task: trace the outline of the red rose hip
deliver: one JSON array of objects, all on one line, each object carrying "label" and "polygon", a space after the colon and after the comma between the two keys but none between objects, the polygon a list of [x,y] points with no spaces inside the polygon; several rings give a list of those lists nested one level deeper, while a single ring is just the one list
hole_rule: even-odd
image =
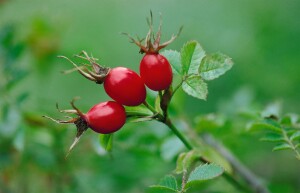
[{"label": "red rose hip", "polygon": [[118,103],[128,106],[137,106],[144,102],[146,97],[146,89],[143,81],[139,75],[135,72],[127,68],[123,67],[117,67],[110,70],[104,81],[104,87],[107,94]]},{"label": "red rose hip", "polygon": [[67,124],[74,123],[77,128],[77,132],[76,137],[74,141],[70,147],[66,157],[78,142],[83,133],[89,128],[98,133],[105,134],[109,134],[117,131],[122,128],[126,121],[126,113],[124,107],[118,103],[113,101],[103,102],[98,104],[94,106],[85,114],[80,111],[74,104],[75,99],[72,100],[71,105],[74,109],[65,110],[61,110],[57,108],[61,113],[72,114],[76,115],[78,117],[69,117],[72,119],[66,120],[61,120],[52,118],[48,116],[42,116],[49,119],[57,123],[62,124]]},{"label": "red rose hip", "polygon": [[138,39],[135,39],[126,33],[123,33],[128,36],[130,40],[134,43],[140,48],[139,51],[141,54],[145,54],[140,63],[140,75],[143,80],[148,88],[155,91],[160,91],[168,89],[171,86],[173,77],[171,65],[170,65],[168,60],[163,56],[159,54],[160,50],[166,47],[176,39],[182,30],[182,26],[176,35],[172,35],[171,39],[165,42],[160,43],[161,38],[162,20],[161,21],[156,35],[154,34],[152,25],[153,23],[152,12],[149,22],[149,30],[144,40],[144,42]]},{"label": "red rose hip", "polygon": [[143,58],[140,63],[140,74],[147,87],[151,89],[151,90],[158,91],[164,90],[166,89],[171,85],[173,76],[172,71],[172,69],[167,59],[163,56],[159,54],[146,54]]},{"label": "red rose hip", "polygon": [[[97,59],[90,56],[84,51],[82,51],[81,55],[76,55],[76,57],[89,61],[92,68],[91,70],[85,66],[78,67],[73,61],[68,58],[64,56],[59,56],[59,57],[67,59],[75,68],[80,74],[89,80],[93,81],[98,84],[104,84],[105,91],[112,99],[119,103],[123,105],[130,106],[137,106],[141,104],[145,101],[146,95],[146,89],[143,81],[137,73],[130,69],[123,67],[118,67],[111,69],[107,67],[102,66],[97,63]],[[73,69],[69,71],[65,71],[65,73],[69,73],[74,71]]]},{"label": "red rose hip", "polygon": [[96,132],[99,133],[105,134],[112,133],[120,129],[125,123],[126,119],[126,115],[125,110],[123,106],[117,103],[112,101],[110,101],[106,102],[100,103],[92,107],[84,116],[84,118],[90,128]]}]

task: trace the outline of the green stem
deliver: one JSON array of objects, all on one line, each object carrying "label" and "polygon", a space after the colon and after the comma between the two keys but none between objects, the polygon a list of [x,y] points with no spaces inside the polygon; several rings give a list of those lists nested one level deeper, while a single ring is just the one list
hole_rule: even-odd
[{"label": "green stem", "polygon": [[[191,150],[195,148],[191,145],[191,144],[179,131],[176,127],[171,121],[168,117],[164,123],[173,131],[173,132],[183,143],[187,149]],[[247,188],[236,179],[229,174],[230,173],[224,172],[223,176],[224,176],[225,179],[236,187],[238,187],[236,188],[245,192],[249,192],[249,189]],[[200,159],[203,163],[209,163],[211,162],[205,159],[205,158],[201,156]]]},{"label": "green stem", "polygon": [[164,123],[165,123],[173,132],[183,143],[186,147],[187,148],[190,150],[194,149],[193,148],[193,147],[189,142],[179,131],[174,125],[168,117]]},{"label": "green stem", "polygon": [[285,130],[283,128],[282,130],[283,136],[285,141],[291,146],[293,151],[294,151],[295,154],[297,159],[300,160],[300,154],[297,149],[297,148],[294,144],[289,138]]},{"label": "green stem", "polygon": [[157,110],[156,112],[155,108],[153,108],[150,104],[149,105],[147,101],[144,101],[143,103],[149,110],[155,114],[157,114]]},{"label": "green stem", "polygon": [[156,111],[155,108],[154,108],[148,103],[146,102],[148,101],[144,101],[143,104],[152,112],[154,113],[152,114],[157,114],[159,116],[160,120],[160,122],[162,122],[168,126],[173,132],[184,144],[189,150],[192,150],[193,148],[192,146],[188,141],[179,131],[171,121],[168,117],[165,117]]},{"label": "green stem", "polygon": [[158,112],[157,112],[155,108],[150,105],[147,101],[144,101],[143,103],[145,106],[146,107],[155,115],[157,116],[159,121],[160,121],[164,120],[164,116]]},{"label": "green stem", "polygon": [[[159,116],[159,121],[163,123],[169,127],[176,136],[180,139],[187,149],[191,150],[194,149],[194,148],[190,142],[185,138],[171,121],[169,118],[170,117],[165,117],[159,113],[150,105],[145,101],[143,104],[151,111]],[[250,191],[235,178],[228,173],[226,172],[225,171],[224,176],[228,182],[229,182],[237,188],[237,189],[242,190],[245,192],[249,192]],[[201,156],[200,159],[203,163],[210,163],[210,161],[205,158]],[[259,193],[265,193],[267,192],[263,192],[257,191]]]}]

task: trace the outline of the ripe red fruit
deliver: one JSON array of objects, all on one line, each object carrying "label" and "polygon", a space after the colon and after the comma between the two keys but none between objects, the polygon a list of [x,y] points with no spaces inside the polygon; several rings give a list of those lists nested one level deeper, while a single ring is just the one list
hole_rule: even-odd
[{"label": "ripe red fruit", "polygon": [[[84,51],[80,55],[76,55],[76,57],[89,61],[91,66],[93,70],[89,70],[86,66],[79,67],[72,61],[68,58],[64,56],[59,56],[60,58],[64,58],[68,60],[75,68],[78,72],[86,78],[99,84],[104,83],[104,87],[107,94],[113,99],[117,102],[123,105],[130,106],[137,106],[144,102],[146,97],[146,89],[143,81],[139,75],[135,72],[127,68],[123,67],[117,67],[112,69],[102,66],[97,63],[97,59],[90,56]],[[65,71],[65,73],[69,73],[75,71],[73,70]]]},{"label": "ripe red fruit", "polygon": [[77,137],[81,136],[81,134],[89,128],[93,130],[98,133],[107,134],[112,133],[120,129],[125,123],[126,119],[126,115],[125,108],[117,102],[111,101],[103,102],[93,106],[86,114],[82,113],[74,104],[75,99],[74,98],[70,105],[74,108],[70,110],[59,110],[57,105],[58,112],[69,114],[74,114],[78,116],[67,120],[60,120],[45,116],[43,116],[57,123],[64,124],[74,123],[77,128]]},{"label": "ripe red fruit", "polygon": [[140,73],[141,77],[144,81],[147,87],[149,87],[151,90],[158,91],[164,90],[169,88],[172,82],[173,75],[172,74],[172,69],[167,59],[163,56],[159,54],[160,50],[166,47],[176,39],[182,30],[182,26],[176,35],[172,35],[171,39],[163,43],[160,43],[161,37],[161,31],[162,19],[161,21],[156,35],[154,34],[153,29],[153,23],[152,12],[150,12],[149,29],[145,39],[144,38],[145,43],[143,44],[141,40],[137,39],[137,40],[130,36],[128,33],[123,33],[128,36],[131,41],[137,45],[140,49],[139,53],[146,53],[140,63]]},{"label": "ripe red fruit", "polygon": [[146,89],[143,81],[139,75],[135,72],[127,68],[121,67],[118,67],[111,69],[107,75],[104,80],[104,87],[107,94],[118,103],[128,106],[135,106],[139,105],[145,101],[146,95]]},{"label": "ripe red fruit", "polygon": [[85,114],[80,111],[74,104],[75,99],[74,98],[70,105],[74,108],[70,110],[61,110],[57,108],[61,113],[71,114],[75,114],[77,117],[66,120],[60,120],[45,116],[44,117],[49,119],[57,123],[61,124],[65,124],[74,123],[77,128],[77,132],[76,137],[69,149],[67,156],[79,141],[80,138],[85,131],[89,128],[98,133],[105,134],[109,134],[117,131],[122,128],[126,121],[126,113],[124,107],[118,103],[113,101],[103,102],[98,104],[94,106]]},{"label": "ripe red fruit", "polygon": [[110,101],[106,102],[100,103],[94,106],[85,114],[83,118],[87,123],[88,126],[93,130],[98,133],[107,134],[112,133],[120,129],[125,123],[126,119],[126,115],[125,110],[123,106],[113,101]]},{"label": "ripe red fruit", "polygon": [[147,87],[151,89],[151,90],[158,91],[164,90],[166,89],[171,85],[173,76],[172,71],[172,69],[167,59],[163,56],[159,54],[146,54],[143,58],[140,63],[140,74]]}]

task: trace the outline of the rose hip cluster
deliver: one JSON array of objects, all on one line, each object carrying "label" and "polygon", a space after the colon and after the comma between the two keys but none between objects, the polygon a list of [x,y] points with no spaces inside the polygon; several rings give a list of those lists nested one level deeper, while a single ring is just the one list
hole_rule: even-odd
[{"label": "rose hip cluster", "polygon": [[89,128],[98,133],[107,134],[118,131],[126,123],[126,114],[124,106],[137,106],[143,104],[146,98],[146,89],[145,85],[150,89],[154,91],[160,91],[168,89],[172,82],[172,69],[167,59],[163,56],[159,54],[159,51],[176,39],[177,35],[173,36],[170,40],[160,45],[161,31],[161,23],[155,39],[152,30],[152,18],[151,16],[150,28],[143,46],[142,41],[136,40],[127,34],[131,41],[140,47],[140,53],[144,54],[144,55],[140,63],[140,75],[128,68],[124,67],[109,68],[99,65],[96,59],[90,56],[84,51],[79,55],[76,55],[77,58],[88,60],[91,71],[86,65],[82,66],[79,66],[65,56],[58,56],[66,59],[74,65],[76,71],[77,71],[86,78],[99,84],[103,84],[106,92],[114,101],[103,102],[95,105],[85,114],[80,111],[74,104],[74,99],[71,103],[73,109],[69,110],[58,110],[63,113],[74,114],[77,116],[66,121],[54,119],[50,117],[44,116],[58,123],[74,123],[77,127],[77,137],[75,140],[80,137],[83,132]]}]

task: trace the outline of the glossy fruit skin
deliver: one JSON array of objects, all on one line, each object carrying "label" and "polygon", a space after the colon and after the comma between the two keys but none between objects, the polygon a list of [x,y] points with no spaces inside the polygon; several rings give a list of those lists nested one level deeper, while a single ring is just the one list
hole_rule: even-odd
[{"label": "glossy fruit skin", "polygon": [[139,75],[135,72],[127,68],[123,67],[118,67],[111,69],[104,81],[104,87],[107,94],[113,99],[117,102],[123,105],[130,106],[137,106],[144,102],[146,97],[146,89],[143,81]]},{"label": "glossy fruit skin", "polygon": [[96,105],[91,108],[83,117],[86,122],[91,129],[98,133],[107,134],[112,133],[119,130],[125,123],[126,119],[126,115],[124,107],[116,102],[112,101],[106,101],[108,102],[103,102]]},{"label": "glossy fruit skin", "polygon": [[165,90],[166,89],[171,85],[173,76],[172,71],[172,69],[167,59],[163,56],[159,54],[146,54],[142,59],[140,63],[140,74],[146,85],[146,86],[152,90],[157,91]]}]

